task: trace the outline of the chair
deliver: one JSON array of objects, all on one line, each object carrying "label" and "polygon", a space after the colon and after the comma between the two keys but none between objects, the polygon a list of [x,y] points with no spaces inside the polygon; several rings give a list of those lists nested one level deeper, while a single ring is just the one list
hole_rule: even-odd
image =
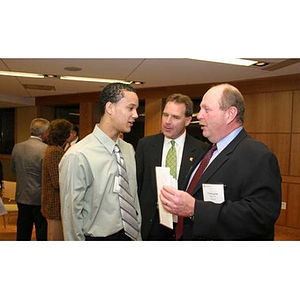
[{"label": "chair", "polygon": [[[4,180],[3,183],[2,195],[4,206],[7,212],[8,220],[9,222],[9,213],[18,212],[18,208],[16,203],[15,203],[16,183],[17,182],[7,181]],[[5,214],[3,214],[4,229],[5,227],[6,229],[6,223]]]}]

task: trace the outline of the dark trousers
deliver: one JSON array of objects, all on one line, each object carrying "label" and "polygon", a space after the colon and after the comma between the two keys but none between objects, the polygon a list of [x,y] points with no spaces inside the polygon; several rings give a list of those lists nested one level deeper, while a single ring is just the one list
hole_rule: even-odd
[{"label": "dark trousers", "polygon": [[148,241],[174,241],[175,239],[175,233],[173,228],[173,230],[166,227],[166,226],[159,224],[159,213],[157,209],[155,216],[152,226],[152,227],[146,239]]},{"label": "dark trousers", "polygon": [[18,211],[17,228],[17,241],[30,241],[32,235],[33,225],[35,225],[36,237],[38,241],[47,241],[47,221],[43,216],[41,212],[41,206],[35,205],[29,205],[17,203],[19,212]]},{"label": "dark trousers", "polygon": [[132,241],[125,233],[124,229],[122,229],[122,230],[116,233],[109,236],[103,237],[97,237],[85,236],[85,240],[88,241]]}]

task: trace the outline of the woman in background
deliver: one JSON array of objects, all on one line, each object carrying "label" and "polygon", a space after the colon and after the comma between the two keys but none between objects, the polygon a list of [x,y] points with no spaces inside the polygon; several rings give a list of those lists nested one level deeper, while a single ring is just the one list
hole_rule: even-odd
[{"label": "woman in background", "polygon": [[70,135],[72,124],[68,121],[64,119],[56,119],[50,122],[49,133],[47,141],[48,145],[43,158],[42,185],[42,193],[41,210],[43,215],[47,220],[47,240],[54,241],[59,241],[64,240],[62,226],[60,209],[61,210],[59,190],[59,176],[58,165],[64,153],[64,146]]}]

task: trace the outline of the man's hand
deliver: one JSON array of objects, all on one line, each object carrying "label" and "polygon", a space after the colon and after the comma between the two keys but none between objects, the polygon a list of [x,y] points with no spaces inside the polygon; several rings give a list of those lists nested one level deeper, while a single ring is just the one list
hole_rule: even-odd
[{"label": "man's hand", "polygon": [[184,191],[177,190],[174,188],[170,186],[164,186],[161,191],[160,198],[164,209],[173,214],[184,217],[190,217],[194,215],[195,198],[191,196],[191,195]]}]

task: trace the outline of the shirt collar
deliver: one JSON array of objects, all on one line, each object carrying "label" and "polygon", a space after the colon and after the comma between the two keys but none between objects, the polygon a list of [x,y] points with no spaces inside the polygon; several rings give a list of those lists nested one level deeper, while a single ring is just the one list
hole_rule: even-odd
[{"label": "shirt collar", "polygon": [[218,142],[217,143],[217,150],[219,154],[236,136],[240,133],[240,132],[243,128],[242,126],[241,126],[237,128],[230,133]]},{"label": "shirt collar", "polygon": [[119,137],[116,142],[115,142],[99,128],[98,124],[96,124],[94,128],[93,133],[99,142],[106,148],[108,152],[112,154],[113,153],[115,144],[119,144]]},{"label": "shirt collar", "polygon": [[172,139],[165,137],[165,144],[169,144],[172,140],[174,140],[177,145],[181,147],[183,147],[185,141],[186,133],[186,129],[183,134],[177,138],[175,139]]},{"label": "shirt collar", "polygon": [[37,136],[32,136],[31,134],[30,138],[36,139],[42,141],[42,139],[41,138]]}]

